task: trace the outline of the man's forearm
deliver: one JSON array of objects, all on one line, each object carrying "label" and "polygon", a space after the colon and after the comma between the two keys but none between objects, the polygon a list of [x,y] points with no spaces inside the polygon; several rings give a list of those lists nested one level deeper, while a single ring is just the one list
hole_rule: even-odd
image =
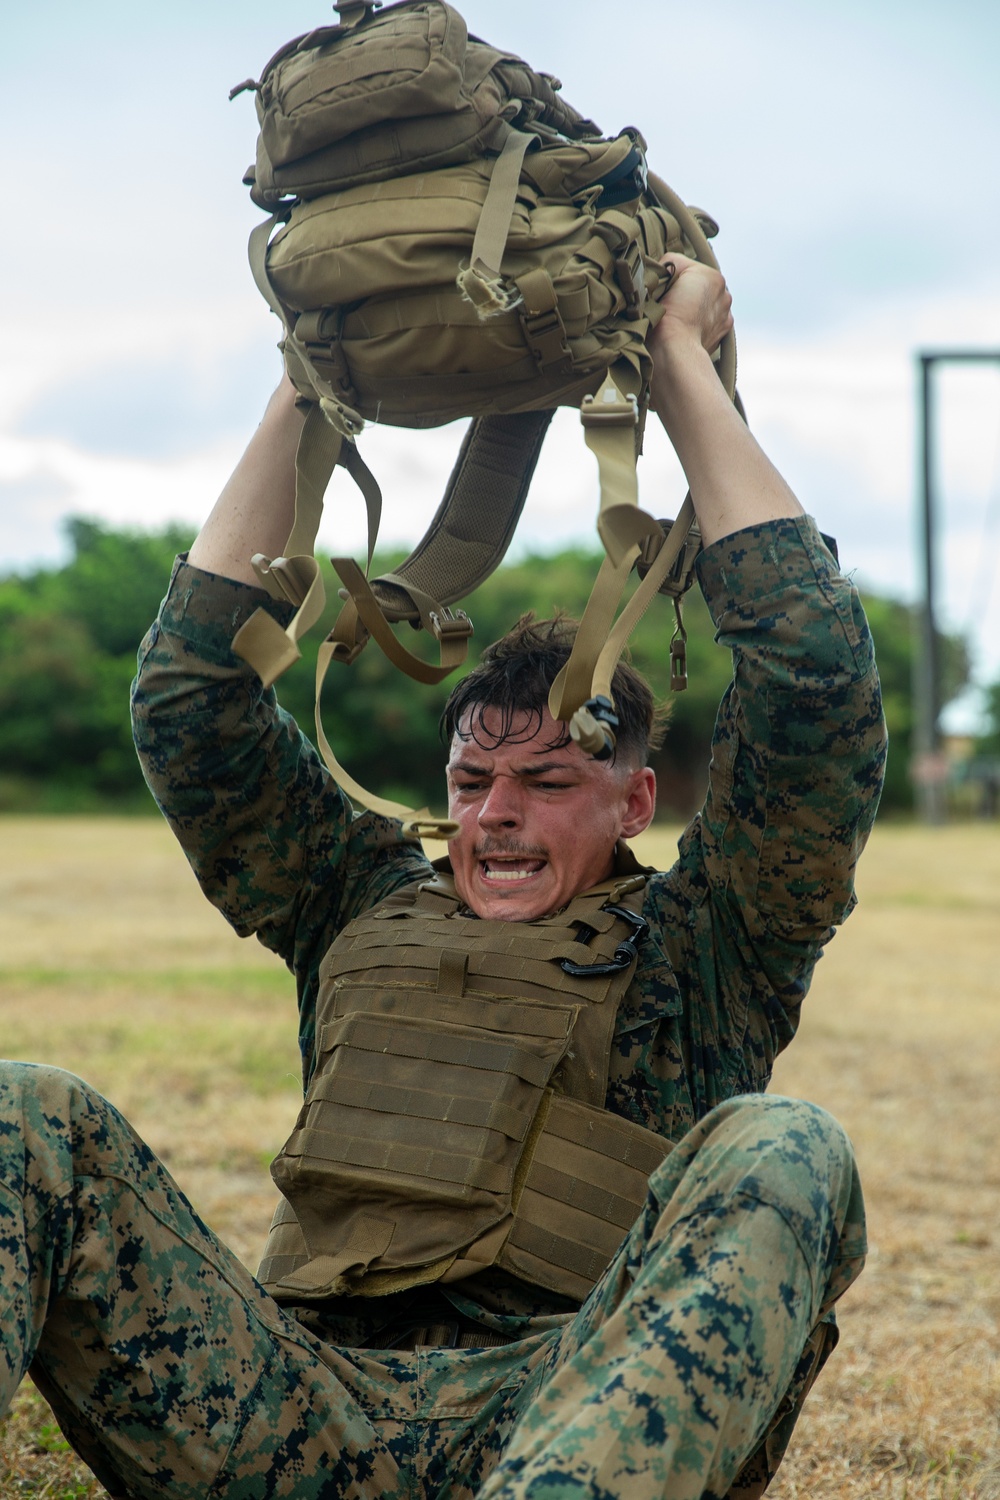
[{"label": "man's forearm", "polygon": [[190,563],[206,571],[244,583],[258,583],[249,559],[257,551],[271,557],[280,555],[293,523],[295,492],[295,456],[304,416],[295,405],[296,390],[285,377],[270,399],[262,420],[188,554]]},{"label": "man's forearm", "polygon": [[709,354],[699,345],[683,347],[677,339],[660,350],[661,377],[656,389],[657,411],[686,473],[703,541],[707,545],[743,527],[803,514],[802,506],[762,450],[725,393]]},{"label": "man's forearm", "polygon": [[653,368],[651,402],[666,430],[685,471],[703,539],[706,545],[745,527],[803,514],[801,505],[757,443],[731,403],[715,371],[711,354],[732,326],[731,299],[721,274],[681,256],[670,256],[676,273],[664,298],[662,316],[650,339]]}]

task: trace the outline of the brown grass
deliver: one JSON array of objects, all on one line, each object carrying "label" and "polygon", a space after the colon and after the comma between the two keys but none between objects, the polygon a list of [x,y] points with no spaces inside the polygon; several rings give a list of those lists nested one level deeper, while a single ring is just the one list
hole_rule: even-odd
[{"label": "brown grass", "polygon": [[[856,1144],[869,1198],[872,1252],[867,1271],[843,1303],[841,1345],[815,1391],[771,1495],[776,1500],[1000,1500],[1000,1165],[995,1147],[1000,1071],[1000,839],[995,825],[923,830],[879,827],[861,869],[859,908],[820,964],[799,1039],[776,1070],[775,1089],[815,1099],[843,1120]],[[6,1054],[58,1063],[84,1075],[112,1098],[167,1161],[198,1207],[249,1264],[255,1264],[274,1200],[265,1164],[287,1133],[299,1091],[293,994],[284,969],[253,943],[240,943],[204,902],[164,826],[155,823],[84,820],[0,821],[0,981]],[[0,1495],[73,1500],[104,1494],[63,1445],[44,1404],[27,1384],[0,1436]],[[649,838],[646,858],[669,862],[672,839],[659,833]]]}]

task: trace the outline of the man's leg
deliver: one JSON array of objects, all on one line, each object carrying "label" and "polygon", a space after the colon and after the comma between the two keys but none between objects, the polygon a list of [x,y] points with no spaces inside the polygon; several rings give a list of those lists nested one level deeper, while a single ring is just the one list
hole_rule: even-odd
[{"label": "man's leg", "polygon": [[397,1464],[352,1395],[363,1375],[288,1318],[202,1224],[158,1161],[110,1105],[69,1073],[28,1064],[0,1063],[0,1413],[6,1410],[19,1382],[30,1369],[66,1432],[112,1494],[187,1500],[227,1494],[248,1500],[260,1497],[392,1497],[398,1488]]},{"label": "man's leg", "polygon": [[791,1382],[811,1329],[862,1268],[864,1252],[863,1206],[851,1148],[838,1124],[822,1110],[799,1101],[753,1096],[732,1101],[711,1112],[679,1145],[651,1180],[647,1206],[606,1275],[565,1333],[498,1465],[481,1491],[482,1500],[711,1500],[725,1495],[745,1460],[754,1452]]}]

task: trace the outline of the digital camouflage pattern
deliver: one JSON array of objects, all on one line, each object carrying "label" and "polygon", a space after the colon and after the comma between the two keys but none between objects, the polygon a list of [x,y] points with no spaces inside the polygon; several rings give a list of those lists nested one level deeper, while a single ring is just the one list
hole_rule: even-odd
[{"label": "digital camouflage pattern", "polygon": [[[155,1159],[108,1106],[66,1075],[14,1065],[2,1137],[0,1258],[9,1394],[29,1364],[75,1444],[111,1489],[136,1495],[325,1496],[589,1497],[760,1495],[788,1439],[802,1396],[835,1334],[819,1314],[852,1278],[863,1254],[863,1216],[847,1145],[833,1122],[810,1106],[750,1097],[766,1089],[775,1055],[791,1039],[819,951],[853,904],[853,867],[875,816],[885,741],[869,633],[856,597],[808,520],[785,520],[736,533],[705,551],[698,569],[722,642],[734,650],[734,678],[719,713],[707,806],[684,834],[674,869],[651,879],[644,912],[651,929],[617,1021],[606,1107],[681,1143],[654,1176],[646,1210],[583,1310],[492,1272],[440,1291],[433,1313],[388,1300],[280,1310],[199,1222]],[[427,872],[419,847],[401,841],[397,824],[351,811],[308,743],[228,647],[234,631],[267,596],[181,565],[142,651],[134,699],[135,736],[149,781],[207,893],[242,935],[255,932],[296,974],[304,1077],[312,1072],[318,966],[333,936],[356,914]],[[515,1339],[499,1347],[385,1350],[415,1320],[459,1319],[468,1339]]]},{"label": "digital camouflage pattern", "polygon": [[161,1165],[111,1106],[70,1074],[26,1064],[0,1064],[0,1410],[29,1368],[74,1445],[113,1495],[178,1500],[227,1495],[236,1500],[414,1500],[435,1497],[535,1500],[580,1496],[688,1500],[758,1496],[787,1434],[758,1459],[744,1486],[729,1491],[732,1478],[769,1423],[778,1394],[805,1380],[827,1351],[827,1326],[818,1320],[859,1271],[864,1252],[863,1210],[850,1147],[836,1123],[815,1106],[778,1098],[739,1098],[710,1113],[652,1176],[647,1206],[581,1312],[543,1320],[516,1342],[494,1348],[387,1350],[342,1346],[327,1338],[321,1310],[304,1321],[277,1306],[200,1221]]}]

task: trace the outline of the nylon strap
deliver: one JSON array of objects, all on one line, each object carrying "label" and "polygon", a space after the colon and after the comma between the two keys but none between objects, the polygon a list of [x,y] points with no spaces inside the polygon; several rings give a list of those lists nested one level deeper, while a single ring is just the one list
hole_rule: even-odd
[{"label": "nylon strap", "polygon": [[341,453],[344,438],[328,421],[319,406],[312,406],[307,414],[296,449],[295,517],[284,557],[272,560],[258,554],[253,557],[254,569],[262,584],[276,600],[286,600],[296,606],[296,614],[284,630],[265,609],[257,609],[235,635],[232,645],[234,652],[253,667],[267,688],[301,655],[297,640],[319,620],[325,605],[325,590],[320,571],[312,552],[326,485]]},{"label": "nylon strap", "polygon": [[[584,396],[581,408],[586,443],[599,462],[600,502],[597,527],[608,557],[616,567],[630,549],[659,530],[658,522],[639,508],[636,468],[637,440],[640,418],[637,395],[633,391],[623,392],[610,370],[595,396]],[[617,370],[622,384],[639,383],[628,381],[631,368],[620,361]]]},{"label": "nylon strap", "polygon": [[317,746],[328,769],[341,789],[353,803],[384,817],[403,821],[403,837],[448,840],[459,832],[458,824],[451,820],[434,818],[427,807],[415,810],[403,804],[371,794],[355,780],[337,758],[324,731],[321,713],[321,696],[323,683],[330,663],[335,653],[337,643],[328,638],[320,645],[317,656],[315,686],[314,719]]},{"label": "nylon strap", "polygon": [[[461,611],[442,610],[440,615],[435,611],[429,612],[428,625],[439,642],[440,658],[439,666],[427,663],[405,648],[393,633],[367,579],[352,558],[338,557],[331,560],[350,597],[341,614],[345,626],[341,628],[339,618],[333,633],[338,644],[344,641],[353,608],[365,629],[375,640],[392,663],[416,680],[428,684],[438,683],[464,661],[472,628],[467,616]],[[352,634],[357,642],[356,627]]]},{"label": "nylon strap", "polygon": [[529,146],[539,137],[511,129],[495,162],[471,249],[470,266],[473,271],[493,279],[499,278],[503,256],[510,230],[524,158]]},{"label": "nylon strap", "polygon": [[[620,516],[597,525],[607,553],[591,593],[569,660],[551,686],[548,705],[554,719],[570,722],[589,698],[603,696],[614,700],[609,685],[627,640],[680,553],[695,516],[689,492],[660,552],[613,629],[612,622],[627,576],[620,577],[627,554],[622,548],[629,535],[629,523],[640,525],[629,515],[627,499]],[[718,263],[708,239],[693,213],[662,179],[651,173],[648,180],[662,206],[676,218],[699,260],[718,270]],[[736,342],[731,331],[720,346],[717,370],[727,392],[742,413],[736,387]],[[617,482],[622,466],[620,439],[617,457],[598,458],[602,482],[601,517],[605,512],[604,469]],[[611,563],[616,551],[620,560],[617,568]],[[632,517],[645,515],[636,505]],[[596,452],[588,429],[587,444]],[[631,559],[639,554],[636,546]],[[649,582],[655,576],[655,587]]]},{"label": "nylon strap", "polygon": [[616,610],[639,550],[637,545],[626,552],[616,567],[607,555],[603,560],[579,625],[570,657],[551,684],[548,706],[553,719],[569,723],[574,713],[593,695],[592,686],[595,666],[612,627]]},{"label": "nylon strap", "polygon": [[[313,1097],[329,1099],[341,1106],[408,1115],[418,1119],[440,1120],[445,1114],[449,1122],[502,1132],[511,1139],[524,1140],[534,1115],[529,1111],[518,1110],[497,1099],[442,1094],[409,1086],[394,1085],[383,1081],[376,1083],[353,1079],[334,1080],[324,1079],[317,1084]],[[625,1227],[629,1227],[635,1216],[634,1212]]]},{"label": "nylon strap", "polygon": [[611,680],[626,643],[668,575],[673,564],[681,551],[694,518],[693,502],[688,494],[657,556],[614,625],[598,658],[592,681],[591,696],[612,697]]},{"label": "nylon strap", "polygon": [[378,484],[358,453],[353,440],[362,425],[360,419],[316,373],[304,345],[293,336],[291,315],[275,293],[267,273],[266,256],[270,234],[278,220],[277,215],[255,227],[249,242],[249,260],[256,285],[286,329],[286,341],[311,380],[317,400],[307,413],[296,450],[294,519],[281,557],[271,560],[258,553],[252,560],[256,574],[273,598],[294,603],[297,612],[284,631],[265,610],[257,610],[234,637],[232,650],[254,668],[267,688],[300,657],[298,640],[319,620],[325,605],[325,591],[320,570],[313,554],[327,486],[338,461],[348,470],[365,499],[368,521],[368,556],[370,564],[380,521],[382,499]]}]

